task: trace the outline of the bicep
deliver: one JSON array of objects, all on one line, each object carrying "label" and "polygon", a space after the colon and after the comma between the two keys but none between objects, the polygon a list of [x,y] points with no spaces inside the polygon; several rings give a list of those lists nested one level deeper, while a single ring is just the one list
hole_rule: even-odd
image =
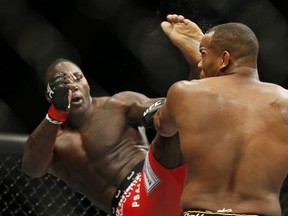
[{"label": "bicep", "polygon": [[120,96],[122,101],[125,101],[126,117],[127,122],[128,120],[128,124],[135,124],[139,125],[142,123],[141,120],[143,116],[144,111],[151,105],[158,100],[160,99],[158,98],[150,98],[140,93],[128,91],[127,92],[123,92]]},{"label": "bicep", "polygon": [[168,137],[172,136],[178,132],[178,128],[177,128],[175,111],[177,107],[179,98],[178,97],[179,91],[177,87],[178,86],[172,85],[169,89],[167,94],[166,103],[159,109],[155,115],[154,121],[156,129],[159,134],[163,136]]}]

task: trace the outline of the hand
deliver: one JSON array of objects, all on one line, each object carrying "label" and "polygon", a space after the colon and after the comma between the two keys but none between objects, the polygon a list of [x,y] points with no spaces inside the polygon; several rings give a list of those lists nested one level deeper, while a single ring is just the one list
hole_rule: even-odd
[{"label": "hand", "polygon": [[167,99],[163,98],[157,101],[153,104],[147,109],[146,110],[143,114],[142,123],[145,128],[148,129],[148,128],[151,129],[155,130],[154,119],[155,114],[160,107],[167,101],[165,100]]},{"label": "hand", "polygon": [[47,87],[47,95],[51,100],[52,104],[58,109],[62,110],[66,110],[66,111],[70,109],[69,90],[68,86],[65,84],[64,80],[64,76],[65,76],[63,72],[57,72],[49,81]]}]

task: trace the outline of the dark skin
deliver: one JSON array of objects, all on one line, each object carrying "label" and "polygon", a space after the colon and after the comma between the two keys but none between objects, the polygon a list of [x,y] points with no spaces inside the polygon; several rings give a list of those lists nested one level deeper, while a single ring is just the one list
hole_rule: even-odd
[{"label": "dark skin", "polygon": [[[133,167],[145,158],[149,146],[145,134],[139,132],[138,126],[142,124],[141,119],[145,110],[159,98],[151,99],[142,94],[131,92],[122,92],[109,97],[91,97],[89,85],[80,68],[72,62],[64,61],[49,69],[48,79],[60,71],[65,72],[65,81],[70,90],[69,99],[71,103],[71,108],[67,121],[60,126],[54,125],[44,119],[31,134],[26,144],[22,164],[24,171],[32,177],[40,177],[48,173],[55,175],[77,191],[88,197],[98,208],[110,214],[111,201],[116,189]],[[191,69],[195,69],[195,62],[199,62],[201,56],[198,49],[200,39],[203,34],[200,28],[195,24],[177,15],[168,15],[167,20],[162,23],[161,27],[170,40],[181,50],[191,67]],[[157,133],[153,141],[152,151],[155,158],[161,165],[167,168],[175,168],[184,163],[180,150],[180,146],[174,144],[180,141],[177,133],[170,137],[162,137]],[[198,76],[197,70],[191,70],[190,77]],[[48,96],[47,101],[51,102]]]},{"label": "dark skin", "polygon": [[[56,72],[61,71],[65,73],[65,81],[70,90],[71,109],[67,121],[60,126],[52,124],[48,120],[44,119],[28,138],[25,148],[22,164],[24,170],[29,176],[36,177],[40,177],[48,173],[55,175],[61,179],[77,191],[85,195],[98,207],[108,213],[110,213],[110,207],[112,199],[117,187],[133,167],[145,158],[149,144],[145,138],[145,134],[139,132],[138,127],[141,123],[141,119],[144,111],[153,103],[159,99],[151,99],[141,94],[133,92],[122,92],[109,97],[102,97],[92,98],[90,95],[90,89],[88,83],[79,67],[70,62],[64,61],[56,65],[49,73],[49,77],[53,76]],[[164,145],[161,139],[157,138],[158,142],[156,156],[162,164],[168,168],[172,168],[177,166],[181,163],[178,159],[173,161],[166,159],[163,154],[179,152],[177,145],[172,145],[172,152]],[[162,152],[162,147],[165,148]]]},{"label": "dark skin", "polygon": [[179,132],[181,151],[187,166],[186,178],[181,199],[181,208],[186,209],[198,209],[236,213],[258,214],[268,216],[281,216],[281,210],[279,196],[282,184],[288,174],[288,123],[287,119],[288,101],[288,91],[280,86],[271,83],[267,83],[259,81],[257,66],[258,46],[257,39],[251,39],[251,32],[245,30],[231,39],[228,35],[237,28],[232,23],[225,31],[214,29],[204,35],[200,44],[200,50],[202,58],[198,65],[201,72],[201,80],[179,81],[172,85],[168,92],[167,101],[158,111],[155,116],[155,122],[158,133],[168,137]]}]

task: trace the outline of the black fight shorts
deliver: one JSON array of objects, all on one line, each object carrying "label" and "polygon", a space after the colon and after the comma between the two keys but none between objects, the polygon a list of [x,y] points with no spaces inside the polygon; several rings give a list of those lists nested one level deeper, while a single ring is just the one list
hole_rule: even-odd
[{"label": "black fight shorts", "polygon": [[182,216],[259,216],[261,215],[254,214],[250,214],[234,213],[217,212],[210,212],[203,210],[184,210],[181,215]]}]

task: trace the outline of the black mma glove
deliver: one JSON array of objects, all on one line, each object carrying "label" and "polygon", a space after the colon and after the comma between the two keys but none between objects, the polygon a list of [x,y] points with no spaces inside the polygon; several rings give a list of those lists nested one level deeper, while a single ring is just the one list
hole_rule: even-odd
[{"label": "black mma glove", "polygon": [[48,96],[51,100],[52,104],[49,109],[47,114],[46,117],[47,120],[54,124],[62,124],[66,119],[68,115],[70,107],[69,99],[68,97],[69,93],[69,89],[64,82],[64,73],[62,72],[58,72],[50,79],[47,85],[47,92],[46,92]]},{"label": "black mma glove", "polygon": [[64,73],[62,72],[57,72],[49,81],[47,87],[47,93],[49,98],[51,98],[52,105],[53,103],[55,107],[61,110],[69,110],[70,106],[68,99],[69,91],[69,90],[65,83],[64,82]]},{"label": "black mma glove", "polygon": [[147,109],[145,111],[143,114],[142,122],[143,126],[147,129],[151,129],[156,130],[155,128],[154,121],[154,117],[156,112],[166,101],[166,99],[164,98],[157,101],[153,104]]}]

